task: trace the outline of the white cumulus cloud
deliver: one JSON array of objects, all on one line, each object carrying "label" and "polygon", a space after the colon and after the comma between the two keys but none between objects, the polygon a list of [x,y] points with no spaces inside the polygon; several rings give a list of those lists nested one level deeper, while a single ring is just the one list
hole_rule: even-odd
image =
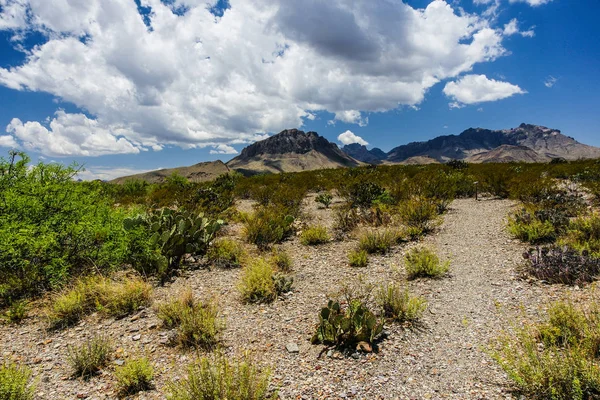
[{"label": "white cumulus cloud", "polygon": [[460,108],[466,105],[501,100],[512,96],[516,94],[523,94],[527,92],[516,85],[506,82],[489,79],[484,75],[467,75],[454,82],[450,82],[446,84],[443,90],[444,94],[453,100],[450,104],[450,108]]},{"label": "white cumulus cloud", "polygon": [[16,148],[20,147],[16,141],[13,136],[7,135],[1,135],[0,138],[0,147]]},{"label": "white cumulus cloud", "polygon": [[365,140],[348,129],[347,131],[343,133],[338,136],[338,142],[339,140],[342,144],[347,145],[357,143],[361,145],[367,146],[369,144]]},{"label": "white cumulus cloud", "polygon": [[466,13],[444,1],[432,1],[426,8],[414,8],[402,1],[340,0],[325,2],[318,0],[229,0],[230,7],[220,18],[212,14],[206,0],[141,0],[141,5],[152,11],[142,17],[134,1],[114,0],[61,1],[35,0],[0,0],[0,28],[23,36],[36,31],[46,36],[46,42],[27,50],[25,61],[20,65],[0,69],[0,85],[20,91],[46,92],[85,111],[87,116],[59,111],[48,128],[37,121],[13,121],[8,132],[23,147],[51,155],[91,155],[130,153],[147,150],[159,150],[169,145],[191,148],[224,145],[249,143],[269,133],[300,126],[320,111],[332,112],[337,120],[363,126],[369,122],[364,113],[392,111],[400,106],[418,106],[428,90],[438,83],[470,71],[478,63],[490,62],[507,53],[502,44],[504,36],[485,16]]},{"label": "white cumulus cloud", "polygon": [[524,37],[533,37],[535,36],[535,32],[533,28],[531,28],[526,31],[521,31],[519,28],[518,24],[518,20],[515,18],[508,23],[504,26],[504,28],[503,32],[505,36],[511,36],[517,34],[518,34]]},{"label": "white cumulus cloud", "polygon": [[215,145],[213,150],[210,150],[210,154],[238,154],[237,150],[231,146],[223,144],[217,144],[219,145]]}]

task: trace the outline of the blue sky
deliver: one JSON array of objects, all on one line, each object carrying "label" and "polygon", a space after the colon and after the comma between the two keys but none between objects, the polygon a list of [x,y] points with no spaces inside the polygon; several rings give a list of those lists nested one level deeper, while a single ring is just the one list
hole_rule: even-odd
[{"label": "blue sky", "polygon": [[109,178],[138,171],[185,165],[216,159],[228,160],[249,143],[286,128],[313,130],[341,145],[337,136],[347,131],[386,151],[403,143],[430,139],[443,134],[457,134],[470,127],[510,128],[526,122],[558,129],[584,143],[600,146],[600,49],[599,2],[555,0],[368,1],[270,0],[134,0],[0,0],[0,151],[5,154],[13,146],[27,151],[34,159],[84,163],[87,169],[86,178]]}]

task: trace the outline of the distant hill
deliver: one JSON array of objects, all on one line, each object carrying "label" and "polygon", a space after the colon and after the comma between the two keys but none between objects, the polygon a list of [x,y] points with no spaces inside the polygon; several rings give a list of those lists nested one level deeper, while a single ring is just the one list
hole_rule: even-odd
[{"label": "distant hill", "polygon": [[182,176],[186,178],[191,182],[202,182],[212,180],[223,174],[228,173],[230,170],[224,162],[220,161],[198,163],[192,166],[157,170],[139,174],[116,178],[110,182],[121,184],[129,180],[143,180],[152,183],[161,183],[174,173]]},{"label": "distant hill", "polygon": [[364,162],[374,164],[378,164],[387,158],[387,154],[379,148],[375,148],[368,150],[366,146],[355,143],[354,144],[346,145],[341,149],[346,153],[355,159]]},{"label": "distant hill", "polygon": [[315,132],[306,132],[295,129],[282,131],[278,134],[253,144],[243,149],[241,154],[227,163],[228,167],[248,175],[267,172],[275,173],[284,172],[295,172],[310,170],[358,166],[362,164],[341,150],[337,146]]},{"label": "distant hill", "polygon": [[414,163],[420,160],[428,162],[432,160],[439,162],[446,162],[453,159],[457,159],[472,162],[547,162],[554,158],[562,158],[566,160],[575,160],[583,158],[600,158],[600,148],[589,146],[578,142],[572,138],[564,135],[558,130],[530,124],[522,124],[518,127],[506,130],[492,130],[480,128],[471,128],[458,135],[440,136],[425,142],[415,142],[396,147],[386,154],[367,150],[364,146],[357,145],[360,149],[353,145],[349,150],[349,154],[353,155],[358,160],[371,163]]}]

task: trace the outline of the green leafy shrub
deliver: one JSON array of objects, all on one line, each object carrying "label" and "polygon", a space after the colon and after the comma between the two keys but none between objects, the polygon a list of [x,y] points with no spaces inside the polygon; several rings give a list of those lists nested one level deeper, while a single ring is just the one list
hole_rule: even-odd
[{"label": "green leafy shrub", "polygon": [[320,310],[319,317],[319,322],[316,331],[311,340],[312,344],[321,344],[332,345],[342,348],[354,348],[358,342],[362,342],[373,343],[378,336],[383,332],[383,320],[375,315],[368,307],[368,299],[362,296],[355,296],[352,292],[346,291],[345,296],[345,303],[338,300],[329,300],[328,305]]},{"label": "green leafy shrub", "polygon": [[557,233],[551,221],[541,221],[525,211],[523,211],[508,219],[508,232],[514,237],[524,242],[535,244],[553,242],[557,237]]},{"label": "green leafy shrub", "polygon": [[327,229],[323,226],[318,225],[309,227],[302,231],[300,238],[300,242],[304,245],[308,246],[311,245],[317,245],[327,243],[330,239]]},{"label": "green leafy shrub", "polygon": [[228,238],[220,238],[213,243],[209,248],[207,254],[207,259],[212,265],[223,268],[232,268],[241,266],[242,262],[246,256],[243,248],[240,243]]},{"label": "green leafy shrub", "polygon": [[117,282],[101,276],[92,276],[77,281],[72,287],[58,294],[53,300],[48,316],[51,326],[57,328],[64,327],[76,323],[84,316],[96,311],[115,317],[122,317],[136,311],[140,307],[149,305],[151,301],[152,287],[141,279],[129,277]]},{"label": "green leafy shrub", "polygon": [[11,302],[7,311],[5,311],[3,318],[10,323],[17,324],[21,323],[27,316],[28,306],[28,302],[25,300],[18,300]]},{"label": "green leafy shrub", "polygon": [[283,250],[279,248],[274,248],[270,257],[270,261],[279,271],[286,272],[290,272],[292,267],[292,260],[288,253]]},{"label": "green leafy shrub", "polygon": [[273,244],[281,242],[291,234],[293,230],[292,225],[294,218],[290,215],[284,215],[281,211],[271,208],[261,208],[252,215],[246,217],[244,222],[245,226],[245,235],[248,242],[257,245],[259,249],[269,249]]},{"label": "green leafy shrub", "polygon": [[272,278],[274,282],[275,291],[279,296],[279,294],[288,293],[292,291],[293,287],[293,281],[294,281],[292,277],[288,275],[280,273],[275,273]]},{"label": "green leafy shrub", "polygon": [[187,378],[174,382],[169,383],[167,387],[168,396],[169,400],[218,400],[222,399],[235,400],[257,400],[278,399],[278,393],[269,391],[269,384],[271,372],[269,369],[260,370],[248,356],[238,360],[231,361],[219,354],[212,358],[202,357],[189,366]]},{"label": "green leafy shrub", "polygon": [[73,371],[73,375],[88,378],[94,374],[107,364],[112,349],[112,345],[108,339],[101,336],[96,336],[86,341],[80,346],[68,346],[68,351],[67,360]]},{"label": "green leafy shrub", "polygon": [[551,306],[547,320],[540,323],[531,323],[516,329],[514,333],[505,333],[498,339],[494,348],[490,350],[492,356],[506,372],[518,391],[527,398],[536,399],[582,399],[596,398],[600,390],[600,366],[598,362],[598,350],[600,346],[598,311],[596,304],[592,304],[589,312],[575,307],[571,304],[562,302]]},{"label": "green leafy shrub", "polygon": [[430,231],[434,228],[437,216],[437,208],[435,203],[429,199],[414,197],[401,203],[399,207],[399,214],[403,223],[410,228],[417,229],[422,233],[426,233]]},{"label": "green leafy shrub", "polygon": [[220,333],[224,327],[220,320],[216,301],[202,302],[195,299],[191,290],[186,290],[180,297],[174,301],[163,304],[159,306],[157,315],[162,320],[165,327],[177,329],[177,339],[179,344],[186,347],[198,347],[206,349],[212,349],[218,342]]},{"label": "green leafy shrub", "polygon": [[362,268],[367,267],[368,263],[368,252],[365,250],[353,250],[349,253],[348,257],[348,261],[350,266],[353,267]]},{"label": "green leafy shrub", "polygon": [[365,251],[369,254],[384,254],[388,253],[396,242],[397,237],[395,232],[388,230],[383,231],[369,231],[360,236],[359,241],[359,249]]},{"label": "green leafy shrub", "polygon": [[0,365],[0,399],[5,400],[33,400],[35,395],[35,386],[32,382],[32,371],[27,367],[5,362]]},{"label": "green leafy shrub", "polygon": [[372,182],[359,182],[350,185],[342,189],[342,194],[348,201],[352,207],[370,207],[372,203],[385,193],[385,189],[377,184]]},{"label": "green leafy shrub", "polygon": [[243,269],[238,288],[242,296],[242,300],[247,303],[268,303],[273,301],[277,298],[277,293],[273,277],[275,272],[271,264],[261,258],[256,259]]},{"label": "green leafy shrub", "polygon": [[407,288],[402,289],[401,287],[392,283],[379,287],[376,296],[378,305],[381,307],[383,316],[388,319],[397,322],[411,322],[419,319],[427,307],[427,303],[423,298],[411,296]]},{"label": "green leafy shrub", "polygon": [[124,396],[133,394],[150,389],[152,386],[152,381],[154,377],[154,371],[152,366],[146,357],[127,360],[124,365],[116,367],[115,372],[119,393]]},{"label": "green leafy shrub", "polygon": [[333,197],[330,193],[321,193],[315,197],[315,201],[318,203],[322,204],[325,208],[329,208],[330,205],[332,201]]},{"label": "green leafy shrub", "polygon": [[588,251],[594,256],[600,258],[600,214],[595,213],[586,217],[580,217],[571,222],[568,228],[566,236],[562,242],[579,251]]},{"label": "green leafy shrub", "polygon": [[425,277],[438,278],[444,275],[448,272],[450,263],[449,261],[442,263],[434,252],[427,248],[414,248],[408,251],[405,257],[406,268],[408,279],[415,279],[421,277]]}]

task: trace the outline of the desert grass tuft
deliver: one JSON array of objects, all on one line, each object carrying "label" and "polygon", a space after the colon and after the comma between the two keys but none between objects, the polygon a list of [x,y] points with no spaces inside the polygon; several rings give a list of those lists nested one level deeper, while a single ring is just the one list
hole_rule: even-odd
[{"label": "desert grass tuft", "polygon": [[422,246],[421,248],[413,248],[405,255],[406,271],[409,279],[414,279],[422,277],[429,278],[440,278],[448,272],[450,263],[449,261],[443,262],[440,261],[438,256],[431,250]]}]

